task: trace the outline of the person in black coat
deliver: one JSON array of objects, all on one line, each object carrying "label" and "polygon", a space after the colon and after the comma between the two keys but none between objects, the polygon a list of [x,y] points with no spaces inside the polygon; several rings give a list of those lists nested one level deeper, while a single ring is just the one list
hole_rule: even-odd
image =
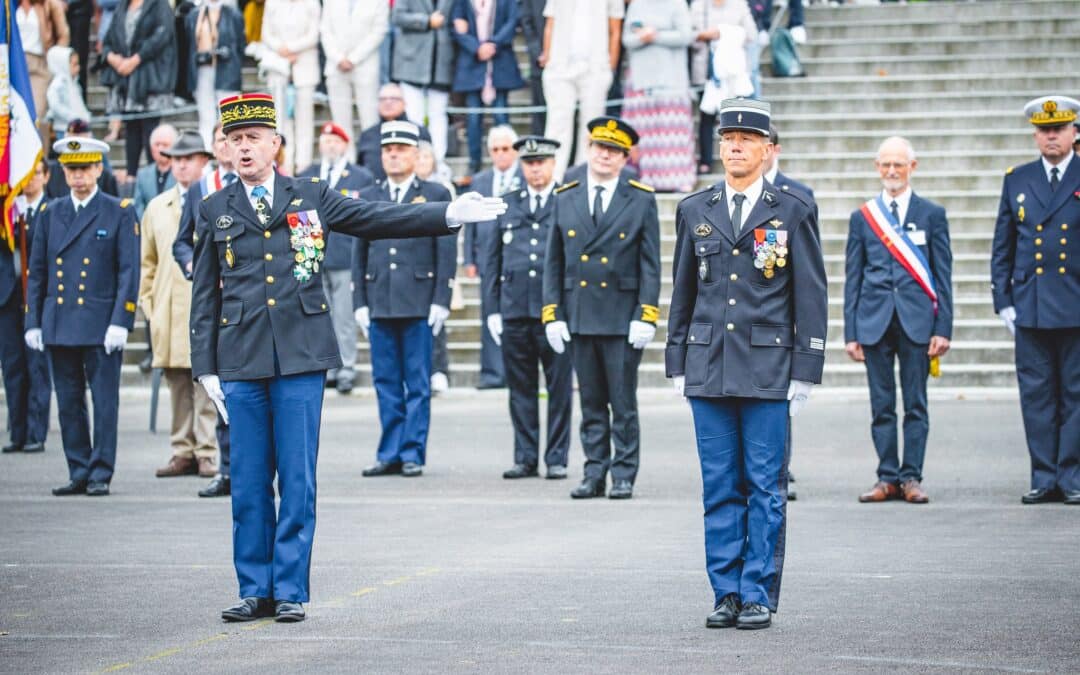
[{"label": "person in black coat", "polygon": [[[382,165],[381,126],[384,121],[409,121],[405,113],[404,97],[400,86],[395,83],[389,83],[380,87],[378,95],[378,110],[380,121],[362,131],[356,145],[357,163],[370,171],[376,180],[385,180],[386,175]],[[431,142],[431,137],[426,127],[419,125],[421,141]]]},{"label": "person in black coat", "polygon": [[[543,90],[542,75],[543,69],[539,62],[540,57],[543,52],[543,41],[546,22],[543,12],[546,4],[546,0],[517,0],[519,5],[519,23],[525,38],[529,59],[529,84],[533,106],[545,106]],[[547,116],[542,112],[536,112],[531,115],[531,130],[534,135],[543,134]]]},{"label": "person in black coat", "polygon": [[212,0],[202,3],[185,17],[184,22],[187,46],[184,66],[189,93],[197,103],[199,118],[199,130],[207,147],[213,144],[213,128],[217,118],[217,101],[240,91],[242,87],[242,70],[246,43],[244,20],[239,10],[222,0]]}]

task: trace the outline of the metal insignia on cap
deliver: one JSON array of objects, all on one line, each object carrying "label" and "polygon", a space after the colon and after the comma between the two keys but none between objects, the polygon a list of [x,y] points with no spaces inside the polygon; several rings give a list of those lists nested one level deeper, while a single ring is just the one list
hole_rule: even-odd
[{"label": "metal insignia on cap", "polygon": [[67,145],[68,149],[74,151],[78,151],[81,147],[80,142],[76,141],[70,141]]},{"label": "metal insignia on cap", "polygon": [[737,117],[737,122],[740,123],[742,122],[742,113],[740,112]]},{"label": "metal insignia on cap", "polygon": [[230,216],[226,215],[221,215],[216,221],[216,227],[219,229],[226,229],[232,226],[234,221]]},{"label": "metal insignia on cap", "polygon": [[712,233],[712,228],[709,224],[705,223],[701,223],[695,227],[694,231],[695,235],[701,237],[705,237]]}]

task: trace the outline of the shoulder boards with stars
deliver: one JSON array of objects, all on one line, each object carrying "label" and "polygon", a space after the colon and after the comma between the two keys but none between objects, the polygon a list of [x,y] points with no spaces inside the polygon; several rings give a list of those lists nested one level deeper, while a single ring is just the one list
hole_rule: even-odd
[{"label": "shoulder boards with stars", "polygon": [[1015,168],[1014,166],[1011,166],[1006,169],[1005,174],[1008,175],[1012,174],[1014,172]]},{"label": "shoulder boards with stars", "polygon": [[580,181],[574,180],[555,189],[553,193],[558,194],[571,189],[579,185]]},{"label": "shoulder boards with stars", "polygon": [[122,208],[126,208],[132,203],[132,199],[128,198],[124,198],[120,203],[120,207]]},{"label": "shoulder boards with stars", "polygon": [[643,191],[650,193],[655,193],[655,188],[646,184],[645,184],[633,179],[630,179],[626,182],[631,186]]}]

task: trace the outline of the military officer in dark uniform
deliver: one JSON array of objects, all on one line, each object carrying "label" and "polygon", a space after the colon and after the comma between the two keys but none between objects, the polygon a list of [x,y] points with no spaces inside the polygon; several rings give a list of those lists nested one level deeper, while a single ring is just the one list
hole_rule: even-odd
[{"label": "military officer in dark uniform", "polygon": [[1034,136],[1041,155],[1038,160],[1006,171],[995,230],[991,267],[994,308],[1016,339],[1015,355],[1023,419],[1031,464],[1031,490],[1021,498],[1026,505],[1065,500],[1066,504],[1080,505],[1080,312],[1080,268],[1077,263],[1080,253],[1080,160],[1073,151],[1079,102],[1064,96],[1047,96],[1028,102],[1024,111],[1035,128]]},{"label": "military officer in dark uniform", "polygon": [[[69,470],[69,483],[53,490],[53,495],[108,495],[116,457],[119,388],[123,348],[134,322],[140,270],[140,248],[138,226],[130,200],[120,201],[99,191],[97,184],[108,145],[92,138],[61,139],[54,144],[71,193],[50,203],[40,215],[32,243],[28,277],[25,340],[30,349],[48,350],[58,405],[61,435]],[[88,384],[93,400],[93,436],[89,423],[85,394]]]},{"label": "military officer in dark uniform", "polygon": [[802,191],[782,191],[763,179],[764,162],[769,150],[769,103],[742,99],[724,100],[720,110],[721,152],[726,182],[685,198],[675,214],[683,251],[676,262],[665,359],[667,375],[674,379],[676,391],[690,399],[702,472],[707,569],[715,597],[708,627],[767,628],[777,607],[784,553],[788,456],[786,445],[788,421],[806,403],[812,383],[821,383],[828,309],[826,279],[812,203]]},{"label": "military officer in dark uniform", "polygon": [[[448,316],[456,269],[456,238],[451,235],[409,239],[358,240],[354,260],[354,302],[357,320],[371,344],[372,374],[378,400],[382,431],[374,464],[362,470],[367,477],[400,474],[410,478],[420,476],[424,465],[430,417],[432,338],[440,333]],[[388,178],[361,193],[361,197],[372,201],[417,204],[450,200],[449,190],[439,183],[419,180],[413,171],[418,157],[419,127],[408,121],[383,122],[383,168]]]},{"label": "military officer in dark uniform", "polygon": [[[431,236],[450,233],[463,222],[494,219],[505,209],[504,205],[469,194],[451,204],[431,203],[406,206],[378,204],[342,195],[317,178],[295,179],[275,174],[273,161],[280,148],[273,98],[266,94],[243,94],[220,101],[221,117],[241,180],[212,194],[201,203],[196,233],[191,321],[193,374],[230,421],[234,560],[242,601],[221,613],[225,621],[245,621],[269,615],[280,621],[302,621],[308,592],[315,513],[316,459],[326,370],[341,365],[321,276],[328,228],[360,237]],[[275,471],[280,504],[274,509]]]},{"label": "military officer in dark uniform", "polygon": [[501,349],[510,393],[510,415],[514,430],[514,466],[502,474],[506,480],[538,476],[539,446],[538,363],[543,366],[548,396],[548,428],[545,458],[548,479],[566,479],[572,408],[572,365],[570,355],[556,353],[548,344],[541,318],[543,277],[546,243],[554,220],[555,156],[559,141],[535,136],[527,136],[515,141],[514,148],[518,151],[526,184],[524,189],[503,195],[509,210],[498,220],[495,234],[488,238],[484,258],[490,263],[490,272],[482,278],[484,305],[492,309],[486,320],[486,328]]},{"label": "military officer in dark uniform", "polygon": [[582,414],[581,437],[586,459],[583,482],[570,494],[575,498],[603,497],[608,473],[612,475],[611,499],[630,499],[639,464],[640,436],[636,396],[637,372],[645,346],[652,340],[659,317],[660,263],[658,214],[653,188],[619,176],[638,137],[634,129],[617,117],[602,117],[590,120],[589,171],[585,181],[568,183],[555,190],[555,220],[549,236],[545,262],[542,319],[550,346],[558,354],[571,342],[573,365],[578,378]]}]

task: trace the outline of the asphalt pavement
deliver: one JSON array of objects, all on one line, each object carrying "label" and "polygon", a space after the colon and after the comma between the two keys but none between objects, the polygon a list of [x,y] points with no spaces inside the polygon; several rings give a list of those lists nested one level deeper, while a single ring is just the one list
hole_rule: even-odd
[{"label": "asphalt pavement", "polygon": [[110,498],[53,498],[48,491],[67,479],[55,422],[45,454],[0,456],[0,673],[120,672],[210,673],[287,672],[438,673],[1080,672],[1080,507],[1020,505],[1030,475],[1017,401],[1011,397],[933,399],[925,475],[931,504],[858,504],[855,497],[873,483],[876,459],[870,444],[868,404],[863,396],[816,396],[796,422],[794,460],[798,500],[789,506],[787,557],[779,610],[769,631],[706,630],[703,623],[713,601],[704,570],[699,474],[688,405],[665,391],[641,394],[642,466],[633,501],[572,501],[567,494],[581,476],[582,453],[574,431],[569,481],[500,479],[513,460],[505,392],[456,392],[434,402],[427,466],[423,478],[360,478],[360,469],[372,460],[379,426],[373,397],[327,395],[319,463],[319,503],[308,620],[298,624],[222,624],[218,613],[236,597],[229,502],[195,497],[205,478],[155,479],[153,471],[168,460],[167,405],[163,405],[157,435],[147,432],[148,402],[142,393],[124,393],[117,472]]}]

